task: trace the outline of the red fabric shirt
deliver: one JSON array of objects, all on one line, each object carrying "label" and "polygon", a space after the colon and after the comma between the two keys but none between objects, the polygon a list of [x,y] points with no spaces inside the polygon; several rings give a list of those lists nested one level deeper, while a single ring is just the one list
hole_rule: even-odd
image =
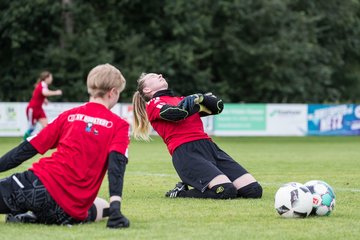
[{"label": "red fabric shirt", "polygon": [[48,89],[48,85],[43,81],[40,81],[36,86],[32,94],[32,97],[28,105],[29,107],[34,108],[41,108],[43,104],[46,97],[42,94],[42,90],[44,89]]},{"label": "red fabric shirt", "polygon": [[108,166],[108,155],[111,151],[115,151],[127,156],[129,141],[129,124],[104,106],[96,103],[87,103],[79,107],[66,111],[61,114],[37,135],[35,135],[29,142],[42,154],[52,148],[57,148],[50,157],[43,157],[30,168],[39,178],[55,201],[64,209],[64,211],[75,219],[84,220],[87,216],[88,211],[97,195]]},{"label": "red fabric shirt", "polygon": [[175,122],[163,120],[160,116],[160,109],[166,104],[175,106],[185,97],[163,96],[152,98],[147,104],[146,109],[149,121],[156,132],[160,135],[167,146],[169,153],[172,155],[175,149],[182,144],[193,141],[203,139],[211,139],[204,131],[203,124],[199,112],[193,115],[182,120]]}]

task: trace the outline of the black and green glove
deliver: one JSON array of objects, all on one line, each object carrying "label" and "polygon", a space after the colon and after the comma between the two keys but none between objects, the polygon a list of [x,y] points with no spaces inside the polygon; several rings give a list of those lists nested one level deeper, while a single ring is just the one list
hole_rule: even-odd
[{"label": "black and green glove", "polygon": [[195,109],[195,111],[199,111],[199,107],[198,105],[203,101],[204,97],[202,94],[198,93],[197,94],[193,94],[185,97],[178,105],[178,107],[179,107],[187,111],[189,114],[193,113]]}]

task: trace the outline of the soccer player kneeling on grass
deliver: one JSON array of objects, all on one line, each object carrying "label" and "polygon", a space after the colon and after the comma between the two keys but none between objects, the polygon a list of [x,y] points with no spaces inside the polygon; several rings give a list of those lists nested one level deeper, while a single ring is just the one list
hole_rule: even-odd
[{"label": "soccer player kneeling on grass", "polygon": [[[8,214],[6,221],[11,222],[25,222],[64,225],[95,221],[108,216],[107,227],[112,228],[129,227],[129,221],[121,212],[121,201],[125,169],[128,160],[127,156],[129,141],[129,124],[110,110],[117,102],[126,82],[120,71],[110,64],[105,64],[94,67],[87,76],[87,88],[90,95],[90,102],[62,113],[35,136],[26,140],[0,158],[0,172],[14,168],[39,153],[44,154],[50,149],[57,149],[48,157],[43,157],[32,165],[28,171],[14,174],[7,178],[0,180],[0,214]],[[110,203],[97,197],[103,179],[108,169]]]},{"label": "soccer player kneeling on grass", "polygon": [[[162,138],[166,144],[172,157],[173,165],[182,181],[176,184],[175,188],[167,192],[165,196],[170,197],[226,199],[239,198],[261,198],[262,194],[262,187],[251,174],[246,171],[243,167],[218,147],[204,131],[202,122],[200,117],[221,113],[224,106],[222,100],[211,93],[203,94],[194,94],[184,97],[175,96],[168,88],[168,84],[161,74],[150,73],[148,74],[142,74],[138,80],[138,86],[133,98],[134,120],[134,135],[136,139],[149,140],[149,128],[151,123],[153,128]],[[194,187],[190,190],[188,186]]]}]

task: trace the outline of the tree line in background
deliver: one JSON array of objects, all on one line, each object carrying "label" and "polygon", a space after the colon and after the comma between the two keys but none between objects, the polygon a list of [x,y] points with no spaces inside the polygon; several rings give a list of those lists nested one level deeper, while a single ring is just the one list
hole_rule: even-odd
[{"label": "tree line in background", "polygon": [[63,90],[64,95],[54,100],[75,102],[86,101],[88,97],[85,87],[87,72],[99,63],[111,63],[119,68],[127,80],[127,87],[122,96],[122,102],[129,102],[136,87],[136,80],[142,72],[155,72],[163,74],[175,92],[182,94],[211,91],[222,97],[226,102],[269,103],[335,103],[360,102],[360,0],[354,0],[159,0],[144,1],[138,0],[53,0],[1,0],[0,8],[0,101],[28,101],[39,72],[46,69],[53,73],[55,85]]}]

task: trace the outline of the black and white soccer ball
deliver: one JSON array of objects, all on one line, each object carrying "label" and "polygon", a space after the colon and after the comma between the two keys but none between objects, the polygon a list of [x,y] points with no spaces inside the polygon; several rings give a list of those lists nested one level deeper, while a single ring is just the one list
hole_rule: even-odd
[{"label": "black and white soccer ball", "polygon": [[312,180],[310,181],[305,183],[304,185],[309,189],[312,194],[313,202],[313,209],[311,213],[313,215],[322,216],[326,216],[330,215],[333,210],[334,210],[336,197],[333,189],[330,185],[323,181],[317,180]]},{"label": "black and white soccer ball", "polygon": [[304,185],[300,183],[296,182],[291,182],[285,184],[278,189],[275,195],[275,209],[282,217],[287,218],[303,218],[307,217],[311,213],[313,206],[312,195],[309,189]]}]

